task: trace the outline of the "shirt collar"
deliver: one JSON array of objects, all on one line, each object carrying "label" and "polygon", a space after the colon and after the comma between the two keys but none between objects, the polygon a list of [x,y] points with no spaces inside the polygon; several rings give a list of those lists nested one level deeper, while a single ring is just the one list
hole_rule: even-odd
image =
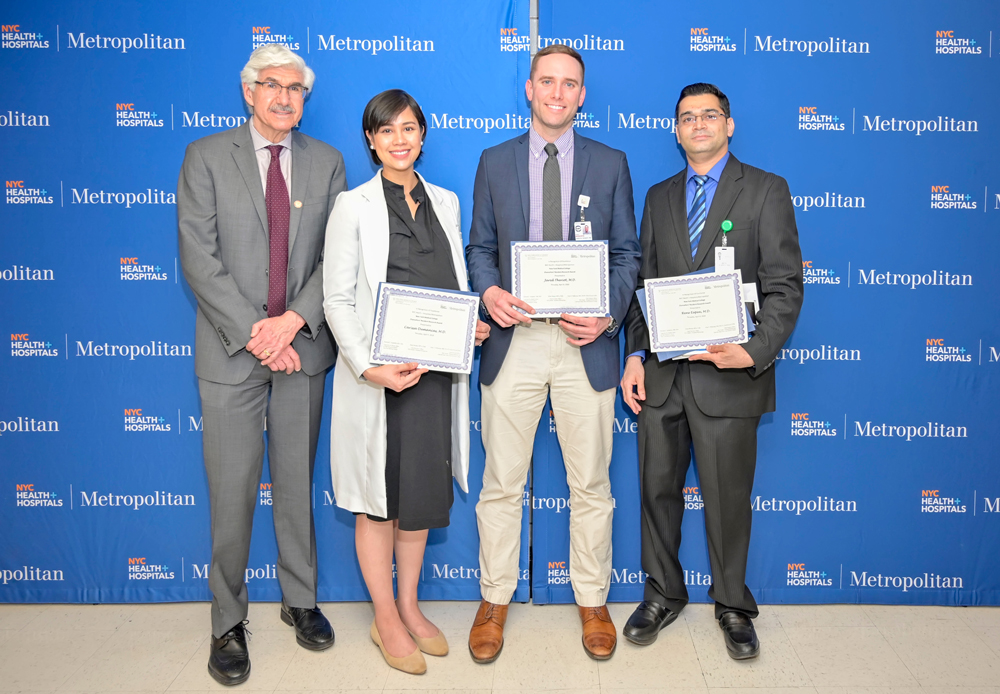
[{"label": "shirt collar", "polygon": [[[728,151],[722,159],[713,166],[707,173],[710,179],[714,180],[717,185],[720,180],[722,171],[723,171],[730,157],[730,153]],[[686,181],[690,182],[693,176],[698,175],[688,164]]]},{"label": "shirt collar", "polygon": [[[403,186],[388,179],[380,173],[384,190],[387,191],[401,201],[405,201],[405,194]],[[425,195],[425,191],[422,181],[418,175],[416,184],[410,193],[411,198],[418,203],[423,202]]]},{"label": "shirt collar", "polygon": [[[559,159],[564,159],[574,146],[574,129],[571,127],[554,142],[558,150],[558,155]],[[537,159],[543,154],[547,141],[538,134],[533,127],[529,127],[529,149],[532,155]]]},{"label": "shirt collar", "polygon": [[276,144],[283,147],[290,149],[290,142],[292,135],[290,132],[281,143],[273,143],[268,140],[256,130],[253,124],[253,117],[247,120],[250,127],[250,132],[255,151],[257,151]]}]

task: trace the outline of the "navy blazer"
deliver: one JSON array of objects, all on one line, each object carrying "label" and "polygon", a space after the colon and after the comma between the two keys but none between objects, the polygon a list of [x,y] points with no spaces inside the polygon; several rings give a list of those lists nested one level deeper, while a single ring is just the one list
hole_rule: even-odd
[{"label": "navy blazer", "polygon": [[[475,179],[473,217],[466,257],[472,289],[481,294],[495,284],[509,292],[511,288],[510,242],[528,240],[530,198],[528,165],[529,151],[529,132],[483,151]],[[640,248],[636,232],[632,184],[625,154],[574,132],[574,164],[571,198],[570,239],[573,235],[572,222],[579,221],[580,207],[576,204],[580,194],[590,196],[585,218],[592,222],[593,240],[609,240],[610,311],[619,325],[624,322],[635,287],[640,263]],[[620,378],[619,338],[617,329],[611,334],[604,334],[580,349],[589,382],[596,391],[617,387]],[[489,385],[494,381],[502,365],[515,328],[502,328],[489,318],[491,327],[490,338],[483,343],[480,366],[480,382]]]}]

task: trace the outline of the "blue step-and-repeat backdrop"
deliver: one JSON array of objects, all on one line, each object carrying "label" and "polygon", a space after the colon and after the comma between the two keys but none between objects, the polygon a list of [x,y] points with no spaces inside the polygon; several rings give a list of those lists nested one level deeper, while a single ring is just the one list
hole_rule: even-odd
[{"label": "blue step-and-repeat backdrop", "polygon": [[[893,7],[855,0],[809,6],[782,0],[749,3],[721,0],[710,8],[672,3],[541,0],[539,42],[572,44],[587,61],[587,99],[576,120],[579,131],[628,153],[639,216],[647,189],[685,165],[674,136],[674,103],[682,85],[714,81],[729,95],[737,128],[730,147],[742,160],[788,179],[799,228],[807,287],[799,324],[777,360],[778,410],[761,421],[748,584],[762,603],[1000,604],[1000,436],[994,418],[1000,398],[1000,315],[995,298],[1000,250],[1000,92],[1000,9],[990,0],[948,6],[923,0]],[[2,10],[0,50],[9,79],[0,99],[0,141],[5,197],[0,206],[0,335],[11,344],[0,352],[0,602],[205,601],[210,557],[208,499],[201,452],[201,416],[193,363],[195,301],[177,266],[175,181],[187,142],[245,122],[238,73],[254,46],[280,41],[302,54],[318,76],[300,128],[343,151],[351,188],[374,175],[359,126],[364,104],[383,88],[402,87],[417,97],[430,123],[421,171],[430,181],[458,192],[468,233],[474,173],[481,150],[518,134],[528,126],[529,1],[437,2],[424,8],[392,0],[381,3],[304,1],[277,11],[263,3],[146,2],[23,5]],[[536,441],[532,478],[525,492],[519,601],[569,602],[568,492],[553,422],[544,411]],[[478,391],[473,390],[470,494],[457,492],[450,528],[431,531],[420,594],[427,599],[479,599],[475,508],[483,467]],[[613,601],[641,600],[636,420],[618,402],[611,474],[615,501]],[[314,491],[321,601],[367,599],[354,554],[352,516],[335,508],[330,483],[327,425],[321,435]],[[252,600],[279,599],[269,480],[264,472],[247,577]],[[695,466],[687,482],[682,559],[692,600],[704,601],[711,578]]]}]

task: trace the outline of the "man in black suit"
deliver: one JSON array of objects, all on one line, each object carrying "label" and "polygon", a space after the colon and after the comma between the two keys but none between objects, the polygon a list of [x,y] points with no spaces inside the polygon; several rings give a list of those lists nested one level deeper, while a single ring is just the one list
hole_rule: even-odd
[{"label": "man in black suit", "polygon": [[803,285],[801,256],[788,184],[781,177],[741,163],[727,149],[735,127],[727,97],[714,85],[701,83],[683,88],[676,109],[676,137],[688,157],[686,169],[649,189],[639,233],[643,255],[640,280],[681,275],[715,266],[715,247],[723,245],[724,227],[744,284],[756,283],[759,297],[756,332],[747,343],[709,346],[708,351],[685,360],[660,362],[649,350],[649,333],[638,300],[633,298],[626,321],[627,358],[622,384],[624,400],[639,417],[639,454],[642,504],[642,568],[648,575],[643,600],[622,630],[628,640],[641,645],[653,643],[659,630],[676,619],[688,598],[678,554],[684,501],[682,491],[693,445],[703,499],[713,584],[709,591],[731,658],[754,658],[760,646],[751,621],[759,611],[745,580],[752,514],[750,498],[756,462],[756,431],[761,414],[775,410],[774,358],[793,330],[802,302]]}]

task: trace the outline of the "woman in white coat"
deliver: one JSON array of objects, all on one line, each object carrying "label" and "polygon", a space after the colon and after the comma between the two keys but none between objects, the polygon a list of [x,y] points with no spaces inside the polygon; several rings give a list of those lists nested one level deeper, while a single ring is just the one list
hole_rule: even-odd
[{"label": "woman in white coat", "polygon": [[[427,669],[422,653],[445,655],[449,648],[441,631],[422,615],[417,602],[417,588],[429,528],[447,526],[453,497],[452,476],[466,492],[469,448],[469,376],[417,369],[417,364],[376,365],[369,362],[375,299],[380,281],[468,291],[457,195],[425,182],[414,170],[426,133],[426,121],[417,102],[403,90],[389,90],[374,97],[364,111],[362,126],[374,162],[383,167],[372,180],[339,196],[327,226],[324,266],[324,310],[339,347],[333,386],[331,465],[336,505],[356,513],[356,552],[376,612],[370,635],[391,667],[419,675]],[[488,336],[488,324],[478,322],[477,344]],[[395,555],[398,598],[394,601],[392,582],[393,555]]]}]

